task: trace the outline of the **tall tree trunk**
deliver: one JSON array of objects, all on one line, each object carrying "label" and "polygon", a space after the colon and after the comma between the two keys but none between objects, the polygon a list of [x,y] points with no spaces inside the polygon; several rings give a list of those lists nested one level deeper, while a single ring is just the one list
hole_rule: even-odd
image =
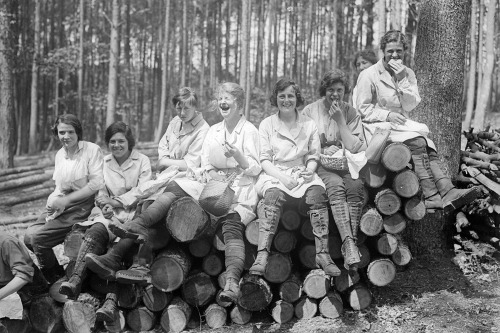
[{"label": "tall tree trunk", "polygon": [[[166,114],[168,109],[167,107],[168,101],[167,102],[169,88],[168,83],[168,46],[169,42],[170,8],[170,0],[165,0],[165,18],[164,35],[163,46],[162,69],[162,83],[161,96],[159,117],[158,126],[155,132],[154,142],[159,142],[163,132],[163,124],[165,120],[170,121],[170,114]],[[202,65],[202,71],[203,69],[203,63]]]},{"label": "tall tree trunk", "polygon": [[270,0],[268,7],[268,11],[266,28],[267,32],[267,44],[265,48],[267,55],[266,72],[266,76],[265,80],[266,84],[265,88],[268,92],[271,86],[272,76],[271,70],[272,64],[273,47],[274,45],[272,40],[273,36],[273,29],[276,29],[276,0]]},{"label": "tall tree trunk", "polygon": [[183,7],[182,20],[182,24],[181,37],[182,35],[181,44],[180,60],[181,74],[181,80],[180,84],[183,88],[186,84],[186,71],[187,49],[187,9],[187,0],[183,0],[185,1],[182,1]]},{"label": "tall tree trunk", "polygon": [[374,5],[373,0],[364,0],[366,15],[367,13],[366,28],[366,33],[365,48],[372,48],[374,39],[373,36],[374,14],[373,11]]},{"label": "tall tree trunk", "polygon": [[391,13],[391,28],[395,30],[401,30],[401,0],[391,0],[392,3],[391,8],[392,6]]},{"label": "tall tree trunk", "polygon": [[34,39],[34,49],[32,65],[31,99],[30,129],[29,130],[29,153],[31,154],[35,153],[38,149],[38,145],[39,139],[37,135],[38,115],[38,64],[40,56],[40,12],[41,0],[35,0],[35,16]]},{"label": "tall tree trunk", "polygon": [[279,60],[279,38],[281,31],[281,6],[277,5],[276,6],[277,11],[277,15],[278,19],[275,22],[273,31],[274,35],[273,40],[273,77],[272,82],[269,82],[269,91],[273,83],[277,81],[278,62]]},{"label": "tall tree trunk", "polygon": [[113,0],[112,5],[112,13],[110,45],[110,52],[108,86],[107,111],[106,114],[106,128],[115,121],[116,105],[118,85],[119,43],[118,35],[119,21],[119,15],[120,9],[118,0]]},{"label": "tall tree trunk", "polygon": [[386,29],[386,0],[378,0],[378,6],[377,10],[379,22],[378,32],[380,37],[384,35],[385,35]]},{"label": "tall tree trunk", "polygon": [[486,34],[485,39],[486,61],[480,88],[480,93],[478,96],[474,118],[474,124],[473,126],[475,130],[482,130],[484,127],[484,122],[491,91],[492,79],[495,57],[494,49],[495,27],[495,22],[496,0],[489,0],[488,4],[486,20]]},{"label": "tall tree trunk", "polygon": [[80,0],[79,7],[80,14],[79,16],[80,20],[79,25],[79,46],[78,69],[78,109],[77,113],[80,117],[84,117],[83,104],[83,86],[84,74],[83,70],[84,62],[84,46],[83,48],[84,42],[84,0]]},{"label": "tall tree trunk", "polygon": [[231,76],[230,73],[229,63],[230,57],[230,47],[231,43],[230,39],[231,23],[232,0],[228,0],[225,24],[225,74],[225,78],[229,81]]},{"label": "tall tree trunk", "polygon": [[474,109],[476,74],[477,52],[477,40],[476,36],[477,28],[477,7],[478,0],[472,0],[471,12],[470,21],[470,52],[468,80],[465,121],[463,125],[464,129],[469,129],[471,125],[471,122]]},{"label": "tall tree trunk", "polygon": [[[205,61],[207,32],[207,28],[208,6],[208,2],[205,2],[200,13],[200,19],[202,28],[201,37],[201,47],[200,51],[201,57],[200,72],[199,93],[203,100],[205,96],[204,86],[205,84]],[[229,74],[229,68],[226,68],[228,72]],[[230,50],[227,48],[227,52]]]},{"label": "tall tree trunk", "polygon": [[410,42],[409,51],[406,55],[407,59],[406,58],[406,62],[412,69],[414,66],[414,54],[416,43],[416,39],[417,35],[416,33],[418,25],[418,14],[416,4],[412,2],[408,4],[407,23],[405,33],[407,37]]},{"label": "tall tree trunk", "polygon": [[241,45],[241,59],[239,84],[245,91],[247,88],[247,79],[249,60],[249,46],[250,42],[249,37],[249,22],[248,17],[251,13],[249,12],[250,2],[252,0],[242,0],[242,11]]},{"label": "tall tree trunk", "polygon": [[[420,93],[422,100],[418,108],[411,113],[415,115],[415,120],[427,124],[430,130],[431,138],[437,145],[439,156],[448,175],[453,176],[457,173],[460,159],[461,99],[456,97],[462,95],[463,87],[464,66],[466,39],[462,37],[467,34],[470,11],[470,3],[462,0],[424,0],[421,4],[420,19],[415,57],[416,71]],[[418,223],[410,224],[407,228],[405,239],[408,240],[413,254],[440,254],[445,248],[448,237],[445,220],[441,212],[434,214],[429,214]]]},{"label": "tall tree trunk", "polygon": [[15,147],[15,133],[14,110],[13,87],[13,76],[12,71],[13,67],[13,38],[12,27],[13,29],[12,20],[13,12],[12,8],[13,4],[10,0],[0,0],[0,169],[14,167],[13,162]]}]

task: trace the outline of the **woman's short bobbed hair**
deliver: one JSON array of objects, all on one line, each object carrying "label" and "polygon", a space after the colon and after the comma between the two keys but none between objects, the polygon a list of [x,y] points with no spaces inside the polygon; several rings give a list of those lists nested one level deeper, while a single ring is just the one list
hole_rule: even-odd
[{"label": "woman's short bobbed hair", "polygon": [[62,114],[64,115],[59,115],[56,119],[51,129],[52,130],[52,134],[56,137],[58,137],[58,128],[57,128],[60,123],[62,123],[73,126],[77,135],[78,139],[78,141],[82,140],[83,136],[83,132],[82,125],[80,121],[75,115],[71,114]]},{"label": "woman's short bobbed hair", "polygon": [[319,91],[321,97],[324,97],[328,88],[332,85],[339,82],[344,85],[345,94],[348,94],[350,91],[350,87],[349,80],[346,74],[342,70],[338,69],[334,69],[324,74],[320,84]]},{"label": "woman's short bobbed hair", "polygon": [[198,97],[196,93],[192,88],[188,87],[183,87],[178,90],[177,94],[174,95],[172,99],[173,106],[176,107],[178,104],[190,106],[197,109],[198,107]]},{"label": "woman's short bobbed hair", "polygon": [[270,100],[271,105],[276,107],[278,106],[277,101],[277,97],[278,93],[286,89],[291,86],[292,86],[295,92],[296,98],[296,107],[298,107],[304,104],[305,102],[304,98],[303,98],[301,93],[300,88],[294,81],[290,79],[285,77],[278,80],[274,86],[269,100]]},{"label": "woman's short bobbed hair", "polygon": [[234,97],[239,110],[242,110],[245,106],[246,99],[245,98],[245,91],[239,84],[231,82],[226,82],[219,84],[216,91],[216,99],[218,99],[219,94],[223,93],[224,92],[228,93]]},{"label": "woman's short bobbed hair", "polygon": [[385,51],[386,45],[391,42],[402,43],[404,51],[405,50],[406,51],[408,47],[408,40],[405,34],[398,30],[391,30],[387,32],[386,32],[384,36],[381,39],[380,43],[380,47],[382,51]]},{"label": "woman's short bobbed hair", "polygon": [[106,145],[109,145],[109,143],[112,137],[117,133],[123,133],[128,143],[129,151],[133,151],[132,150],[135,146],[135,139],[132,133],[132,131],[128,125],[121,121],[117,121],[113,123],[106,129],[105,134],[105,141]]},{"label": "woman's short bobbed hair", "polygon": [[354,68],[357,68],[357,61],[360,57],[369,62],[373,64],[377,63],[378,59],[377,55],[374,50],[370,49],[365,49],[356,53],[353,62]]}]

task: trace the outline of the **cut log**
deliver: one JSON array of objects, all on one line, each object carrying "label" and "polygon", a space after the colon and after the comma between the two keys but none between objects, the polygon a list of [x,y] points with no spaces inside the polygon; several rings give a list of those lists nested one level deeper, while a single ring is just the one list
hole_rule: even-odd
[{"label": "cut log", "polygon": [[210,276],[203,272],[192,272],[186,279],[182,286],[182,298],[190,305],[194,307],[199,307],[204,306],[211,302],[215,297],[217,290],[215,285]]},{"label": "cut log", "polygon": [[292,270],[292,262],[289,256],[278,252],[274,252],[269,255],[268,261],[264,275],[264,277],[268,282],[273,283],[281,283],[285,281],[290,275]]},{"label": "cut log", "polygon": [[180,242],[187,242],[200,238],[208,226],[210,220],[208,215],[201,207],[196,200],[189,196],[185,196],[175,201],[171,206],[167,214],[166,223],[167,228],[173,238]]},{"label": "cut log", "polygon": [[404,212],[407,218],[411,220],[417,221],[422,219],[425,216],[426,212],[426,208],[423,200],[416,196],[416,197],[411,198],[405,202],[404,207]]},{"label": "cut log", "polygon": [[392,215],[396,213],[401,207],[401,200],[395,192],[390,189],[385,188],[381,190],[377,193],[374,201],[377,208],[379,212],[385,215]]},{"label": "cut log", "polygon": [[281,217],[281,223],[284,229],[291,231],[297,230],[300,226],[301,222],[300,216],[296,209],[288,209],[283,212],[283,213]]},{"label": "cut log", "polygon": [[77,301],[70,300],[64,304],[63,311],[63,319],[64,325],[69,333],[91,333],[95,325],[96,319],[96,315],[94,307],[90,304],[84,303]]},{"label": "cut log", "polygon": [[362,245],[358,245],[358,249],[360,254],[360,261],[358,264],[358,268],[364,268],[368,266],[371,260],[371,257],[370,252],[367,246],[363,244]]},{"label": "cut log", "polygon": [[221,306],[225,308],[226,308],[232,305],[234,303],[230,301],[225,301],[221,299],[221,294],[223,290],[224,289],[219,289],[217,293],[215,299],[216,303]]},{"label": "cut log", "polygon": [[381,161],[385,168],[388,170],[396,172],[400,171],[407,167],[411,160],[411,152],[408,146],[403,143],[399,142],[394,142],[386,146],[382,154]]},{"label": "cut log", "polygon": [[37,170],[29,171],[21,173],[13,174],[8,175],[0,176],[0,183],[1,183],[12,180],[35,175],[42,174],[44,173],[44,170],[40,169]]},{"label": "cut log", "polygon": [[280,324],[286,323],[292,319],[294,314],[294,307],[291,303],[281,300],[279,300],[271,306],[271,316],[273,317],[274,321]]},{"label": "cut log", "polygon": [[208,306],[208,307],[204,312],[207,325],[211,328],[215,329],[224,326],[227,320],[227,312],[225,308],[217,304],[212,304]]},{"label": "cut log", "polygon": [[47,174],[43,174],[35,175],[16,179],[0,183],[0,192],[3,191],[13,188],[15,188],[43,182],[52,178],[52,174]]},{"label": "cut log", "polygon": [[31,303],[29,311],[29,318],[33,329],[37,332],[43,333],[48,332],[61,333],[66,331],[63,321],[63,307],[47,294],[45,294],[34,297]]},{"label": "cut log", "polygon": [[25,224],[27,226],[29,226],[29,222],[33,222],[37,220],[39,216],[40,215],[25,215],[27,216],[23,216],[15,217],[16,216],[8,217],[2,217],[0,220],[0,226],[6,226],[6,225],[14,227],[15,224],[17,226]]},{"label": "cut log", "polygon": [[220,251],[224,251],[225,250],[225,246],[224,239],[222,232],[222,228],[220,225],[217,229],[213,238],[213,246],[216,250]]},{"label": "cut log", "polygon": [[252,221],[246,226],[245,231],[245,235],[246,239],[250,244],[254,245],[258,245],[259,231],[259,219],[257,219]]},{"label": "cut log", "polygon": [[343,312],[343,304],[342,300],[340,296],[336,291],[330,290],[327,294],[319,303],[318,308],[320,313],[323,317],[333,319],[337,318],[341,316]]},{"label": "cut log", "polygon": [[279,287],[279,295],[280,299],[290,303],[294,303],[296,301],[301,297],[302,293],[302,282],[299,277],[297,273],[292,273],[287,280],[282,283]]},{"label": "cut log", "polygon": [[384,286],[388,284],[394,280],[396,272],[396,268],[394,264],[390,259],[383,258],[381,259],[377,259],[371,262],[367,270],[367,275],[370,282],[377,286]]},{"label": "cut log", "polygon": [[300,228],[300,232],[302,236],[306,239],[310,241],[314,241],[314,236],[312,227],[310,221],[310,219],[305,219]]},{"label": "cut log", "polygon": [[149,245],[153,251],[157,251],[166,247],[170,241],[171,237],[170,233],[168,231],[165,223],[157,223],[148,229],[149,237],[149,241],[148,239]]},{"label": "cut log", "polygon": [[361,218],[360,223],[360,227],[359,225],[361,231],[368,236],[374,236],[379,234],[383,228],[383,219],[379,212],[374,208],[369,208],[366,212]]},{"label": "cut log", "polygon": [[406,221],[403,215],[397,212],[398,213],[392,214],[394,215],[384,217],[383,224],[384,229],[387,233],[396,234],[402,232],[406,227]]},{"label": "cut log", "polygon": [[409,247],[399,242],[396,251],[392,254],[391,258],[393,262],[397,265],[402,266],[406,265],[411,261],[412,257]]},{"label": "cut log", "polygon": [[85,234],[85,228],[77,228],[70,231],[65,238],[64,243],[64,255],[68,257],[71,260],[76,260]]},{"label": "cut log", "polygon": [[219,287],[222,289],[224,289],[226,282],[226,271],[223,272],[219,275],[217,279]]},{"label": "cut log", "polygon": [[127,313],[126,317],[126,321],[129,327],[134,331],[145,331],[149,330],[153,328],[156,322],[156,318],[154,313],[145,307],[143,306],[133,309]]},{"label": "cut log", "polygon": [[126,322],[125,316],[124,315],[123,310],[119,309],[118,309],[115,317],[113,322],[104,322],[104,326],[108,333],[109,332],[116,333],[121,332],[125,330]]},{"label": "cut log", "polygon": [[344,292],[345,291],[359,282],[359,274],[352,273],[352,272],[345,269],[341,269],[341,273],[340,275],[335,277],[334,279],[335,281],[335,285],[336,289],[340,292]]},{"label": "cut log", "polygon": [[310,298],[305,295],[303,295],[299,301],[295,304],[295,308],[294,310],[295,316],[299,319],[309,319],[313,318],[316,314],[318,309],[317,302],[315,299]]},{"label": "cut log", "polygon": [[144,288],[143,297],[142,295],[142,300],[145,306],[150,310],[154,312],[161,311],[166,307],[173,297],[172,293],[166,293],[158,289],[151,284]]},{"label": "cut log", "polygon": [[330,289],[331,285],[330,283],[330,279],[325,273],[322,269],[314,269],[316,270],[311,270],[305,278],[303,282],[303,290],[306,295],[311,298],[318,299],[323,298],[327,293]]},{"label": "cut log", "polygon": [[217,276],[223,271],[224,267],[224,260],[220,254],[215,252],[210,254],[203,258],[202,265],[202,270],[206,273],[211,276]]},{"label": "cut log", "polygon": [[367,164],[360,170],[360,175],[364,180],[366,185],[372,188],[380,188],[385,182],[387,178],[387,172],[385,168],[380,164]]},{"label": "cut log", "polygon": [[280,230],[275,236],[273,240],[273,243],[274,247],[278,252],[285,253],[285,254],[290,252],[295,248],[297,240],[294,233],[290,231],[284,230]]},{"label": "cut log", "polygon": [[[105,295],[110,292],[115,292],[116,288],[116,283],[111,281],[108,281],[99,277],[98,275],[94,273],[89,270],[87,270],[89,278],[89,283],[88,283],[92,291]],[[70,267],[70,264],[74,266],[75,262],[76,261],[72,261],[67,265],[66,270],[66,275],[68,276],[68,273],[73,271],[73,267]],[[70,275],[69,275],[70,278],[72,276]]]},{"label": "cut log", "polygon": [[257,246],[256,246],[246,243],[245,246],[245,257],[244,268],[245,270],[249,270],[255,261],[255,260],[257,256]]},{"label": "cut log", "polygon": [[119,283],[115,286],[117,286],[117,306],[127,309],[131,309],[135,308],[139,304],[141,297],[142,292],[138,286],[134,284],[123,284]]},{"label": "cut log", "polygon": [[238,305],[236,305],[231,309],[230,313],[230,317],[232,322],[239,325],[244,325],[248,323],[251,320],[252,316],[252,312],[245,309]]},{"label": "cut log", "polygon": [[197,329],[201,331],[202,327],[201,320],[201,314],[198,312],[197,314],[193,314],[189,320],[187,324],[187,328],[190,329]]},{"label": "cut log", "polygon": [[342,245],[342,241],[340,235],[330,235],[329,238],[329,253],[332,259],[342,259],[343,257],[341,249]]},{"label": "cut log", "polygon": [[372,299],[372,295],[370,291],[366,286],[362,284],[358,284],[349,291],[348,296],[349,305],[350,305],[352,309],[357,310],[362,310],[368,307],[371,303]]},{"label": "cut log", "polygon": [[161,316],[161,326],[165,332],[170,332],[177,333],[183,331],[186,327],[190,319],[192,311],[189,305],[185,302],[179,297],[175,297],[163,312]]},{"label": "cut log", "polygon": [[185,252],[180,249],[166,249],[157,255],[151,267],[151,271],[152,283],[155,287],[164,292],[170,292],[179,288],[184,281],[191,266],[191,261]]},{"label": "cut log", "polygon": [[23,166],[17,167],[4,169],[0,170],[0,177],[3,177],[7,175],[17,174],[21,174],[37,170],[42,170],[47,166],[42,164],[43,165]]},{"label": "cut log", "polygon": [[394,235],[386,233],[382,233],[378,238],[376,243],[376,247],[380,254],[387,255],[392,255],[396,250],[398,245],[398,241],[396,237]]},{"label": "cut log", "polygon": [[49,188],[37,190],[29,193],[19,193],[13,194],[8,197],[1,196],[0,200],[0,205],[5,206],[11,206],[40,199],[46,198],[54,191],[55,187],[47,187]]},{"label": "cut log", "polygon": [[202,258],[210,253],[211,245],[211,241],[207,238],[200,238],[189,243],[189,251],[193,256],[198,258]]},{"label": "cut log", "polygon": [[316,264],[315,257],[316,255],[315,244],[305,243],[300,247],[298,255],[299,255],[299,262],[307,269],[312,269],[316,268]]},{"label": "cut log", "polygon": [[410,198],[416,195],[420,188],[419,179],[415,172],[407,169],[402,171],[401,171],[395,176],[393,180],[393,184],[392,188],[397,194],[404,198]]},{"label": "cut log", "polygon": [[240,289],[241,295],[238,300],[238,304],[245,309],[249,311],[259,311],[265,309],[270,303],[272,299],[272,293],[269,284],[265,280],[258,276],[247,274],[242,279],[240,282]]},{"label": "cut log", "polygon": [[69,300],[66,295],[62,294],[59,293],[59,290],[62,283],[68,281],[68,277],[64,276],[51,285],[49,289],[49,295],[56,301],[60,303],[64,303],[68,301]]}]

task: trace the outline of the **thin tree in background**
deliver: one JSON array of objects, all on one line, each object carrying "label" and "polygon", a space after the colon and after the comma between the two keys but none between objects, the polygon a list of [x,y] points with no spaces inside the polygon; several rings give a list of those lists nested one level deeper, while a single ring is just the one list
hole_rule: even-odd
[{"label": "thin tree in background", "polygon": [[119,20],[119,14],[120,8],[118,0],[113,0],[112,5],[112,12],[110,42],[109,67],[108,88],[107,108],[106,117],[106,128],[115,121],[116,104],[118,88],[118,74],[119,52],[119,40],[118,36]]},{"label": "thin tree in background", "polygon": [[12,53],[13,37],[11,21],[13,16],[11,7],[13,3],[9,0],[0,0],[0,169],[13,167],[13,162],[15,147],[14,103],[13,92],[13,77],[12,73],[13,65],[13,55]]},{"label": "thin tree in background", "polygon": [[[162,73],[162,80],[160,108],[158,125],[155,132],[154,141],[159,142],[163,132],[163,124],[166,117],[169,121],[170,114],[166,115],[168,108],[167,109],[168,100],[167,102],[169,86],[168,79],[168,47],[169,41],[170,11],[170,0],[165,0],[165,21],[163,41]],[[202,71],[204,66],[202,65]]]},{"label": "thin tree in background", "polygon": [[34,50],[32,64],[31,98],[31,112],[30,117],[29,140],[29,145],[28,152],[31,154],[35,153],[38,149],[38,145],[39,139],[37,135],[38,113],[38,66],[40,54],[40,0],[35,0],[35,16],[34,39]]},{"label": "thin tree in background", "polygon": [[[245,91],[250,88],[246,86],[248,79],[247,79],[249,64],[249,51],[250,41],[249,34],[250,32],[249,19],[251,4],[251,0],[241,0],[242,7],[241,42],[241,56],[240,75],[239,84]],[[249,114],[249,110],[245,109],[245,115],[247,118]]]},{"label": "thin tree in background", "polygon": [[472,3],[470,21],[470,59],[467,95],[466,113],[463,128],[466,129],[470,128],[474,107],[476,75],[477,51],[477,40],[476,36],[477,30],[477,0],[472,0],[471,3]]},{"label": "thin tree in background", "polygon": [[379,22],[378,20],[378,24],[379,23],[378,27],[379,39],[386,33],[386,0],[378,0],[378,5],[377,10]]},{"label": "thin tree in background", "polygon": [[79,46],[78,69],[78,107],[77,114],[82,117],[84,116],[83,111],[83,83],[84,75],[83,71],[84,61],[84,6],[84,0],[80,0],[80,4],[79,9],[80,13],[79,32]]},{"label": "thin tree in background", "polygon": [[187,0],[182,1],[183,6],[183,10],[181,36],[181,50],[179,56],[180,64],[181,80],[180,84],[183,88],[186,84],[186,76],[187,42],[187,30],[188,32],[187,23]]},{"label": "thin tree in background", "polygon": [[492,82],[492,76],[494,67],[495,53],[494,55],[495,22],[496,0],[489,0],[488,4],[486,20],[486,33],[485,40],[486,62],[484,69],[480,87],[474,115],[474,121],[473,126],[475,130],[480,130],[484,128],[484,124],[488,103],[490,98]]}]

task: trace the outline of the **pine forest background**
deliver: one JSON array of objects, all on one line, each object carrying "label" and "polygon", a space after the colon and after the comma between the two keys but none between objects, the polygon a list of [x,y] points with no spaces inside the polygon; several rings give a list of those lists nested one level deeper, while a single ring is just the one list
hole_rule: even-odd
[{"label": "pine forest background", "polygon": [[[2,0],[2,5],[9,13],[11,34],[8,47],[12,70],[12,97],[15,116],[14,144],[16,155],[31,154],[58,148],[48,129],[58,114],[71,113],[78,115],[84,125],[84,139],[102,144],[105,127],[115,120],[123,120],[133,128],[138,141],[157,141],[164,132],[174,112],[170,99],[179,87],[189,86],[195,89],[201,98],[200,108],[210,125],[221,119],[212,102],[214,89],[219,82],[230,81],[240,83],[247,92],[246,114],[255,125],[273,111],[267,99],[273,84],[280,76],[290,76],[301,86],[307,104],[319,98],[317,90],[322,75],[331,68],[339,68],[347,72],[354,85],[356,79],[353,69],[354,53],[365,48],[377,49],[380,36],[389,29],[400,29],[408,35],[411,45],[405,63],[413,69],[421,2],[416,0],[105,0]],[[472,0],[468,35],[458,36],[467,39],[465,60],[464,87],[461,100],[464,127],[483,128],[500,108],[499,41],[500,24],[498,0]]]}]

